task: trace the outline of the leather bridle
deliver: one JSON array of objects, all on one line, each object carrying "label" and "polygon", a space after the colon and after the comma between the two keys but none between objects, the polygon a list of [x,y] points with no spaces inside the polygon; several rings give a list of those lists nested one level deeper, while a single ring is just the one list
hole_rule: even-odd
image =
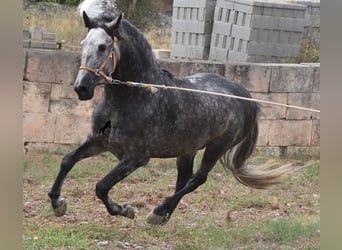
[{"label": "leather bridle", "polygon": [[[98,68],[93,68],[88,66],[82,65],[81,64],[80,69],[82,69],[90,71],[94,73],[98,76],[102,76],[106,81],[110,82],[112,81],[112,77],[111,76],[114,72],[116,68],[116,63],[117,63],[116,59],[116,55],[114,49],[114,39],[113,41],[113,45],[110,51],[110,52],[106,58]],[[107,75],[106,74],[103,70],[105,66],[106,66],[110,59],[114,60],[113,61],[113,67],[111,72]]]}]

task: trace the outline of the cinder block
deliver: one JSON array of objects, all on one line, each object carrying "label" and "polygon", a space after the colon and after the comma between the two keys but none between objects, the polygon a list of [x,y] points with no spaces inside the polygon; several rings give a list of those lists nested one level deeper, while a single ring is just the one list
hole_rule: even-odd
[{"label": "cinder block", "polygon": [[[318,93],[289,93],[288,96],[288,104],[300,107],[315,109],[319,110],[320,106],[320,94]],[[319,113],[311,112],[305,110],[301,110],[292,108],[288,108],[287,115],[287,119],[294,120],[302,120],[319,119]]]},{"label": "cinder block", "polygon": [[208,59],[209,53],[212,28],[212,23],[216,1],[217,0],[203,0],[185,1],[175,0],[173,4],[173,28],[171,40],[171,58]]},{"label": "cinder block", "polygon": [[[278,120],[285,119],[286,115],[286,107],[284,107],[272,104],[264,103],[259,103],[260,107],[260,112],[259,119],[264,120],[262,119],[269,120]],[[267,94],[263,93],[251,93],[252,97],[256,99],[283,104],[287,104],[287,94],[281,93],[271,93]]]},{"label": "cinder block", "polygon": [[273,92],[284,93],[282,92],[296,93],[294,92],[303,93],[311,93],[313,89],[313,67],[302,65],[293,65],[289,64],[289,65],[282,64],[281,66],[272,68],[270,91]]},{"label": "cinder block", "polygon": [[46,113],[24,113],[23,116],[23,138],[24,142],[53,142],[54,138],[55,129],[56,121],[56,114]]},{"label": "cinder block", "polygon": [[295,120],[275,120],[270,123],[269,130],[269,145],[272,146],[310,146],[311,142],[312,132],[312,121],[304,120],[299,121]]},{"label": "cinder block", "polygon": [[249,91],[254,92],[268,93],[270,86],[271,73],[272,69],[269,65],[265,64],[248,64],[227,64],[225,68],[225,77],[226,77],[245,86]]},{"label": "cinder block", "polygon": [[[304,32],[304,17],[306,8],[301,5],[286,2],[242,0],[218,0],[217,5],[215,9],[213,31],[211,41],[209,59],[224,62],[291,62],[295,60],[299,53],[302,33]],[[228,36],[227,41],[230,41],[230,46],[225,48],[225,52],[221,50],[225,47],[218,38],[223,36]],[[229,17],[226,16],[229,12]]]},{"label": "cinder block", "polygon": [[60,51],[53,51],[29,50],[28,55],[25,78],[29,81],[36,82],[54,83],[61,84],[69,85],[73,83],[76,78],[80,64],[80,54],[68,52]]},{"label": "cinder block", "polygon": [[90,131],[91,126],[90,119],[89,117],[84,117],[79,115],[61,114],[57,114],[56,127],[54,142],[57,143],[72,144],[80,142],[84,140]]},{"label": "cinder block", "polygon": [[51,84],[43,83],[32,83],[24,81],[23,84],[23,112],[37,113],[41,113],[48,112],[49,105],[49,101],[51,90]]}]

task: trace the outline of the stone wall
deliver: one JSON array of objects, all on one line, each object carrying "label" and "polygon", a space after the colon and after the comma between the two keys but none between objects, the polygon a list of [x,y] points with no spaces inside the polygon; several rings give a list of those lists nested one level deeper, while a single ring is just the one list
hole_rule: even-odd
[{"label": "stone wall", "polygon": [[[24,90],[23,103],[23,141],[25,150],[37,149],[41,148],[45,150],[54,151],[66,148],[70,149],[84,140],[90,128],[90,118],[92,111],[103,92],[103,87],[97,87],[94,99],[87,101],[79,101],[73,89],[73,83],[78,71],[80,55],[76,53],[31,49],[23,49],[23,86]],[[293,105],[319,109],[320,95],[319,84],[320,64],[226,64],[198,61],[177,61],[169,59],[159,59],[161,66],[167,69],[175,75],[180,77],[200,72],[213,72],[224,76],[242,84],[247,87],[255,98]],[[282,156],[297,154],[319,154],[320,115],[316,113],[270,105],[262,104],[261,108],[259,136],[257,145],[259,150],[263,150],[269,155]]]}]

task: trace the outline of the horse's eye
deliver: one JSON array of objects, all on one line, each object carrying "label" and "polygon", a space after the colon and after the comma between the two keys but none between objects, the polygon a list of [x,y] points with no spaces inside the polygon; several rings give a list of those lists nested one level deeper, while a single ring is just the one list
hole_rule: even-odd
[{"label": "horse's eye", "polygon": [[98,46],[98,50],[102,52],[104,52],[106,49],[106,45],[102,44]]}]

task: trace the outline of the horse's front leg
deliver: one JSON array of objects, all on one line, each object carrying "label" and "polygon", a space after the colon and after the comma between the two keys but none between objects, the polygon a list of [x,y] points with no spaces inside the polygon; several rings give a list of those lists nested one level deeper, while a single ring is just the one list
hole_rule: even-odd
[{"label": "horse's front leg", "polygon": [[111,215],[119,215],[134,219],[134,210],[130,205],[126,204],[120,205],[116,203],[110,198],[108,197],[108,193],[113,186],[129,175],[141,166],[145,165],[149,162],[149,157],[139,157],[133,156],[135,157],[123,157],[117,166],[108,174],[100,181],[96,184],[96,194],[98,198],[102,201]]},{"label": "horse's front leg", "polygon": [[68,173],[73,167],[77,162],[83,159],[100,153],[106,151],[89,136],[88,139],[78,148],[74,151],[64,156],[62,160],[59,172],[49,193],[48,194],[51,200],[52,207],[55,215],[59,217],[64,215],[66,211],[66,201],[60,197],[61,190],[64,180]]}]

